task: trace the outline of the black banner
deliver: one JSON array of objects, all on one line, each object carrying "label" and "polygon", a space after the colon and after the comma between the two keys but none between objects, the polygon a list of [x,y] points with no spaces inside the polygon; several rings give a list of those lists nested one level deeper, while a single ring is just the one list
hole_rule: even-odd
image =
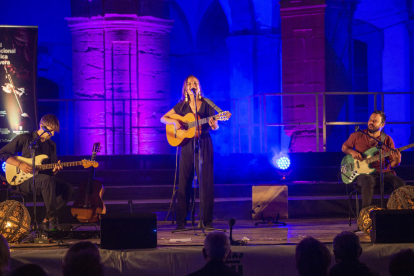
[{"label": "black banner", "polygon": [[30,26],[0,26],[0,148],[7,144],[16,136],[23,133],[28,133],[37,129],[37,100],[36,89],[37,67],[37,44],[38,28]]}]

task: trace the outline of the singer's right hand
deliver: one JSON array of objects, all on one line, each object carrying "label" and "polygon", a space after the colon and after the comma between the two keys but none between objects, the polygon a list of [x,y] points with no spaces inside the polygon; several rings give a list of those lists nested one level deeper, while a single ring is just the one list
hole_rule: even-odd
[{"label": "singer's right hand", "polygon": [[173,123],[176,129],[179,130],[183,128],[183,123],[181,121],[177,120],[176,119],[174,123]]},{"label": "singer's right hand", "polygon": [[361,154],[354,150],[352,150],[351,153],[350,153],[353,158],[356,159],[360,161],[362,161],[362,157]]}]

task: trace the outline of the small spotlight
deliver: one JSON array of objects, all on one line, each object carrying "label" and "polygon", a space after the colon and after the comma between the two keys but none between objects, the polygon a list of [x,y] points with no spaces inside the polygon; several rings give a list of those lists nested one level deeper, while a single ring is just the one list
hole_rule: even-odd
[{"label": "small spotlight", "polygon": [[276,165],[277,167],[282,170],[286,170],[288,169],[290,165],[290,161],[289,158],[283,156],[278,159],[277,158]]},{"label": "small spotlight", "polygon": [[2,167],[3,172],[6,172],[6,162],[3,162],[1,167]]}]

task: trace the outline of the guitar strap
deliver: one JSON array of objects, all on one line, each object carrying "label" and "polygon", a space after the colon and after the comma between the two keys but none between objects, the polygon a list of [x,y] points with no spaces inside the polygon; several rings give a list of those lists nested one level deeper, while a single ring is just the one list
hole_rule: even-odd
[{"label": "guitar strap", "polygon": [[223,110],[222,110],[209,99],[204,97],[203,99],[214,109],[219,113],[223,112]]}]

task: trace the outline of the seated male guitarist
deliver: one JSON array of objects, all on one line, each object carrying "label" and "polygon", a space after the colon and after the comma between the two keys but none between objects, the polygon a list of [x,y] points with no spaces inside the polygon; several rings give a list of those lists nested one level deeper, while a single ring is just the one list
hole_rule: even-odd
[{"label": "seated male guitarist", "polygon": [[[363,153],[371,148],[376,147],[378,143],[368,136],[376,138],[377,140],[384,141],[384,144],[391,148],[395,148],[393,139],[384,133],[385,139],[381,140],[381,131],[385,125],[386,119],[385,113],[381,111],[374,111],[371,115],[368,122],[368,129],[362,131],[369,134],[369,136],[363,134],[359,132],[352,133],[346,142],[342,146],[342,151],[346,154],[351,155],[354,159],[361,160],[363,159]],[[362,199],[362,208],[370,206],[373,197],[374,187],[379,185],[380,175],[380,161],[371,164],[371,167],[377,170],[371,174],[362,174],[356,177],[356,184],[361,187]],[[391,169],[400,165],[401,161],[401,154],[397,149],[397,152],[392,152],[390,156],[383,161],[384,185],[392,185],[394,189],[405,186],[405,181],[398,177]],[[390,150],[384,146],[384,153]]]},{"label": "seated male guitarist", "polygon": [[[31,133],[23,134],[18,135],[7,145],[0,149],[0,160],[9,164],[17,167],[22,171],[26,173],[32,173],[32,166],[18,161],[15,157],[20,152],[23,158],[31,158],[29,145],[39,136],[41,136],[37,143],[37,147],[35,150],[35,156],[45,154],[50,158],[46,160],[42,164],[49,164],[60,163],[57,158],[56,145],[51,139],[55,132],[59,132],[59,121],[54,115],[49,114],[41,117],[39,130]],[[35,185],[36,189],[41,191],[46,209],[46,214],[41,226],[44,231],[59,230],[58,217],[58,210],[67,204],[74,194],[74,189],[70,184],[56,178],[55,175],[63,168],[57,164],[53,169],[40,171],[36,176],[35,181]],[[33,177],[23,182],[19,187],[22,192],[32,193],[32,189]],[[47,128],[49,133],[44,132],[43,127]]]}]

